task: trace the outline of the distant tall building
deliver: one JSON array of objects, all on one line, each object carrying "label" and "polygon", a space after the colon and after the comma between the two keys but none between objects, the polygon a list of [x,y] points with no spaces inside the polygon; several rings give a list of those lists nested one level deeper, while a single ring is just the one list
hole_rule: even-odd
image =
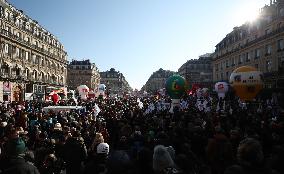
[{"label": "distant tall building", "polygon": [[56,37],[44,28],[35,20],[29,17],[21,10],[17,9],[5,0],[0,0],[0,78],[0,101],[21,101],[25,100],[25,94],[32,93],[39,99],[44,99],[45,94],[48,87],[63,87],[66,85],[67,67],[67,54],[63,46]]},{"label": "distant tall building", "polygon": [[155,72],[151,75],[146,83],[141,89],[140,91],[145,91],[149,93],[154,94],[160,89],[166,88],[165,87],[165,83],[167,79],[175,73],[174,71],[164,70],[161,67],[159,70]]},{"label": "distant tall building", "polygon": [[210,53],[198,57],[200,58],[198,59],[193,59],[189,60],[185,63],[178,69],[178,73],[182,76],[187,80],[189,84],[200,84],[201,86],[205,86],[210,87],[212,84],[212,58]]},{"label": "distant tall building", "polygon": [[239,27],[235,27],[232,32],[228,33],[216,46],[215,52],[213,58],[213,79],[215,82],[220,81],[228,81],[232,71],[238,67],[246,65],[254,67],[264,73],[265,88],[280,88],[284,89],[284,0],[275,0],[269,4],[271,5],[265,5],[260,11],[259,17],[254,23],[246,23]]},{"label": "distant tall building", "polygon": [[118,71],[117,71],[113,68],[112,68],[109,70],[104,72],[100,72],[101,82],[101,84],[105,84],[107,89],[107,92],[110,94],[115,94],[122,95],[126,93],[132,92],[132,89],[126,80],[123,74]]},{"label": "distant tall building", "polygon": [[91,63],[89,59],[80,61],[76,60],[72,60],[68,65],[67,81],[69,89],[75,89],[80,85],[87,85],[89,88],[96,89],[100,82],[100,74],[98,69],[95,64],[96,63]]}]

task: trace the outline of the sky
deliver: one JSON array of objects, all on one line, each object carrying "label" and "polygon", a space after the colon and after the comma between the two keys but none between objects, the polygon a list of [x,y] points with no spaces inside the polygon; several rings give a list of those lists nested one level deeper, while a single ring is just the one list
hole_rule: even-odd
[{"label": "sky", "polygon": [[180,66],[190,59],[196,59],[201,55],[214,52],[216,46],[235,26],[239,26],[248,20],[253,20],[259,9],[270,2],[269,0],[160,0],[47,0],[7,0],[18,9],[22,10],[31,18],[38,21],[40,25],[55,35],[64,46],[68,54],[68,60],[76,59],[77,60],[89,59],[96,64],[100,71],[104,71],[114,68],[124,74],[125,78],[133,89],[140,89],[147,81],[151,74],[161,68],[168,70],[177,71]]}]

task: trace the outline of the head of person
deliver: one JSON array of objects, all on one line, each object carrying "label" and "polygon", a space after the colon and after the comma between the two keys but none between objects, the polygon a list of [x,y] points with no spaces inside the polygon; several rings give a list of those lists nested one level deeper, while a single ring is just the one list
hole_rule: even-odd
[{"label": "head of person", "polygon": [[115,174],[128,173],[131,168],[131,163],[129,155],[124,151],[120,150],[116,151],[114,151],[110,156],[108,160],[107,164],[109,171],[110,174]]},{"label": "head of person", "polygon": [[16,137],[18,138],[13,138],[8,141],[7,144],[7,150],[6,148],[7,152],[6,152],[8,156],[9,157],[16,157],[20,156],[24,157],[25,156],[26,148],[27,150],[24,140],[22,138]]},{"label": "head of person", "polygon": [[104,157],[108,156],[109,152],[109,145],[106,143],[101,143],[99,144],[98,144],[96,153],[97,153],[98,156],[104,156]]},{"label": "head of person", "polygon": [[243,140],[242,140],[239,145],[237,155],[238,160],[240,164],[248,166],[257,166],[262,165],[264,158],[264,157],[261,144],[260,143],[260,142],[255,139],[251,138],[247,138]]},{"label": "head of person", "polygon": [[167,168],[172,167],[175,165],[173,159],[172,159],[170,154],[165,146],[161,145],[156,145],[154,149],[153,160],[153,168],[155,172],[160,172]]}]

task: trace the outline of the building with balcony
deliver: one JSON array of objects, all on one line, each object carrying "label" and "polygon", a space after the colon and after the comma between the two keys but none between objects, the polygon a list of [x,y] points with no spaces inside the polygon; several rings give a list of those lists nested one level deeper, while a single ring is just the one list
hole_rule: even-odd
[{"label": "building with balcony", "polygon": [[181,66],[178,70],[178,74],[179,74],[185,78],[190,85],[195,84],[197,84],[204,87],[208,87],[212,86],[212,57],[210,52],[199,57],[199,59],[193,59],[189,60]]},{"label": "building with balcony", "polygon": [[255,67],[260,71],[264,73],[265,88],[284,88],[284,16],[284,0],[276,0],[265,6],[261,10],[258,19],[251,23],[246,23],[239,27],[235,27],[232,32],[228,33],[224,39],[216,45],[216,48],[213,57],[213,82],[222,81],[228,81],[232,71],[238,67],[246,65]]},{"label": "building with balcony", "polygon": [[68,65],[67,72],[67,83],[69,88],[74,90],[75,89],[79,86],[82,85],[86,85],[90,88],[92,89],[96,89],[100,82],[100,74],[98,69],[95,63],[91,63],[89,59],[80,61],[76,60],[72,60]]},{"label": "building with balcony", "polygon": [[160,69],[154,72],[149,78],[146,83],[141,89],[140,91],[144,92],[145,91],[150,94],[156,94],[158,90],[165,88],[165,84],[167,79],[175,73],[174,71],[164,70],[161,67]]},{"label": "building with balcony", "polygon": [[7,100],[16,101],[20,101],[24,100],[25,93],[32,93],[36,94],[40,97],[44,96],[46,87],[51,86],[58,87],[62,87],[66,84],[67,68],[67,54],[63,46],[54,35],[41,26],[37,21],[32,19],[25,14],[4,0],[0,0],[0,92],[0,101]]},{"label": "building with balcony", "polygon": [[111,95],[116,95],[123,96],[124,94],[132,92],[132,89],[129,84],[126,80],[123,74],[113,68],[112,68],[109,70],[104,72],[100,72],[101,82],[101,84],[105,84],[106,86],[107,93]]}]

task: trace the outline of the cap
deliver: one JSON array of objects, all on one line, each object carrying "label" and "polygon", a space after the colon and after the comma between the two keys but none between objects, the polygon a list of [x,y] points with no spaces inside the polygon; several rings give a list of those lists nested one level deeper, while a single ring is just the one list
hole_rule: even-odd
[{"label": "cap", "polygon": [[62,130],[62,127],[60,123],[56,123],[54,127],[54,130]]},{"label": "cap", "polygon": [[100,143],[97,147],[97,153],[100,154],[108,154],[109,152],[109,145],[106,143]]}]

